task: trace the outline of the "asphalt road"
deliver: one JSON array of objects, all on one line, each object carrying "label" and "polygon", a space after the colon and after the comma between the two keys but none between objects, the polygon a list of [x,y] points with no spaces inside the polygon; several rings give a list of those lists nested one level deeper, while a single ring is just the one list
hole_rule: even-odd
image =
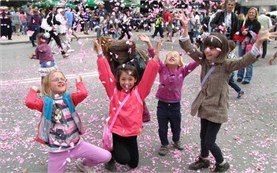
[{"label": "asphalt road", "polygon": [[[249,173],[260,172],[277,172],[276,124],[277,114],[277,83],[276,79],[277,73],[277,62],[271,66],[267,65],[268,57],[273,54],[277,42],[271,42],[268,47],[268,55],[267,59],[262,59],[254,64],[254,72],[251,84],[241,86],[245,92],[244,96],[238,100],[235,91],[230,88],[230,98],[229,121],[223,125],[218,135],[217,143],[221,148],[225,157],[231,165],[230,172],[245,172]],[[34,138],[40,114],[25,107],[24,103],[25,97],[30,87],[34,85],[40,86],[40,78],[38,72],[39,65],[38,61],[27,58],[35,49],[29,44],[14,44],[12,45],[0,45],[1,57],[1,96],[0,103],[1,107],[0,126],[0,172],[47,172],[47,153],[45,147],[35,142]],[[140,156],[140,163],[137,169],[130,171],[127,166],[118,166],[118,172],[131,172],[135,173],[162,172],[170,173],[190,172],[187,167],[199,155],[199,136],[200,122],[199,118],[190,116],[190,106],[200,88],[200,82],[199,78],[200,66],[184,80],[182,102],[182,127],[181,136],[185,149],[181,152],[172,148],[167,156],[162,157],[157,154],[160,145],[156,115],[157,100],[155,98],[158,82],[158,77],[149,96],[146,101],[151,113],[151,122],[145,123],[142,135],[138,137]],[[70,92],[75,90],[74,79],[78,74],[82,75],[89,92],[89,97],[76,108],[81,115],[87,128],[84,140],[100,146],[102,132],[105,116],[108,111],[108,99],[98,78],[96,63],[96,54],[92,52],[91,39],[83,39],[78,42],[74,41],[72,45],[74,50],[69,58],[64,59],[59,55],[55,56],[59,68],[67,75]],[[165,43],[160,57],[164,59],[167,52],[171,50],[181,51],[177,40],[173,43]],[[78,172],[72,159],[66,172]],[[106,172],[102,164],[94,168],[98,172]],[[188,57],[184,55],[184,63],[193,61]],[[171,133],[169,129],[169,138],[171,141]],[[200,172],[211,172],[207,169]],[[145,46],[138,42],[138,46]],[[211,157],[213,165],[214,159]]]}]

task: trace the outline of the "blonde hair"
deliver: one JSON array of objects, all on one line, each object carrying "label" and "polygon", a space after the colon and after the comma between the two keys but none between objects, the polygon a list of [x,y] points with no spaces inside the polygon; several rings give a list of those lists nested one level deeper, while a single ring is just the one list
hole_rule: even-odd
[{"label": "blonde hair", "polygon": [[245,19],[245,15],[242,13],[241,12],[238,16],[238,18],[240,21],[244,21]]},{"label": "blonde hair", "polygon": [[65,79],[65,76],[63,72],[59,70],[54,70],[50,72],[43,78],[42,85],[42,95],[45,96],[54,97],[53,93],[52,93],[50,85],[51,81],[51,76],[55,73],[61,73]]},{"label": "blonde hair", "polygon": [[255,19],[255,20],[259,20],[258,19],[259,14],[257,8],[253,7],[251,7],[248,11],[246,16],[246,20],[250,19],[248,17],[248,13],[252,10],[254,10],[256,12]]},{"label": "blonde hair", "polygon": [[175,53],[176,52],[179,56],[179,67],[183,67],[184,65],[181,54],[179,52],[175,51],[170,51],[166,54],[166,58],[164,62],[166,65],[166,61],[170,53]]}]

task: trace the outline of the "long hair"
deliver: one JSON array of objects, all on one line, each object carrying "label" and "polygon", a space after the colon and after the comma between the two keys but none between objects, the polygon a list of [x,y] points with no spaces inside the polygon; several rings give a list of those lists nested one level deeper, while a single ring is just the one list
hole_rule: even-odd
[{"label": "long hair", "polygon": [[258,19],[259,14],[257,8],[253,7],[252,7],[247,11],[246,20],[249,20],[249,16],[248,15],[249,11],[254,10],[256,14],[255,15],[255,20],[259,20]]},{"label": "long hair", "polygon": [[43,78],[42,85],[42,95],[45,96],[54,97],[53,93],[52,93],[50,85],[51,81],[51,76],[55,73],[61,73],[65,79],[65,76],[63,72],[59,70],[54,70],[50,72]]},{"label": "long hair", "polygon": [[121,90],[122,88],[120,84],[120,77],[123,72],[127,73],[131,76],[133,76],[136,80],[137,81],[134,86],[136,86],[138,82],[138,76],[139,78],[137,70],[134,66],[127,64],[123,64],[119,66],[118,65],[118,69],[117,67],[115,78],[116,76],[116,85],[118,90]]}]

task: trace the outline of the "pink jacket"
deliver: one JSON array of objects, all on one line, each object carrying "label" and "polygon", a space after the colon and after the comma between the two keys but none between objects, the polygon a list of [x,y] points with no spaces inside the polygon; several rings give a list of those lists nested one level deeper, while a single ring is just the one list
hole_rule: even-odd
[{"label": "pink jacket", "polygon": [[[118,116],[112,129],[112,132],[121,136],[127,137],[132,136],[136,136],[140,134],[142,129],[143,100],[145,99],[150,92],[152,86],[154,82],[159,69],[159,63],[154,60],[150,60],[147,65],[142,78],[138,85],[133,88],[130,92],[130,97],[127,102],[123,106]],[[115,78],[110,69],[109,63],[108,63],[107,59],[100,55],[97,60],[99,75],[101,81],[105,88],[107,94],[110,100],[109,114],[110,118],[108,123],[110,124],[114,115],[120,104],[124,99],[128,93],[123,90],[118,90],[116,86],[116,82]]]}]

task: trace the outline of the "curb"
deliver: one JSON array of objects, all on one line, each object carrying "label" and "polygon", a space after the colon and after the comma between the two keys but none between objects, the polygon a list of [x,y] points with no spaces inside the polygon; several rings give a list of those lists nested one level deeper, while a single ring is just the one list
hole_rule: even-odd
[{"label": "curb", "polygon": [[[7,45],[16,44],[27,43],[31,43],[31,41],[29,40],[13,41],[14,40],[10,41],[5,41],[1,42],[0,40],[0,45]],[[96,38],[96,35],[80,35],[79,37],[80,39],[91,38]],[[73,36],[70,38],[75,38]]]}]

